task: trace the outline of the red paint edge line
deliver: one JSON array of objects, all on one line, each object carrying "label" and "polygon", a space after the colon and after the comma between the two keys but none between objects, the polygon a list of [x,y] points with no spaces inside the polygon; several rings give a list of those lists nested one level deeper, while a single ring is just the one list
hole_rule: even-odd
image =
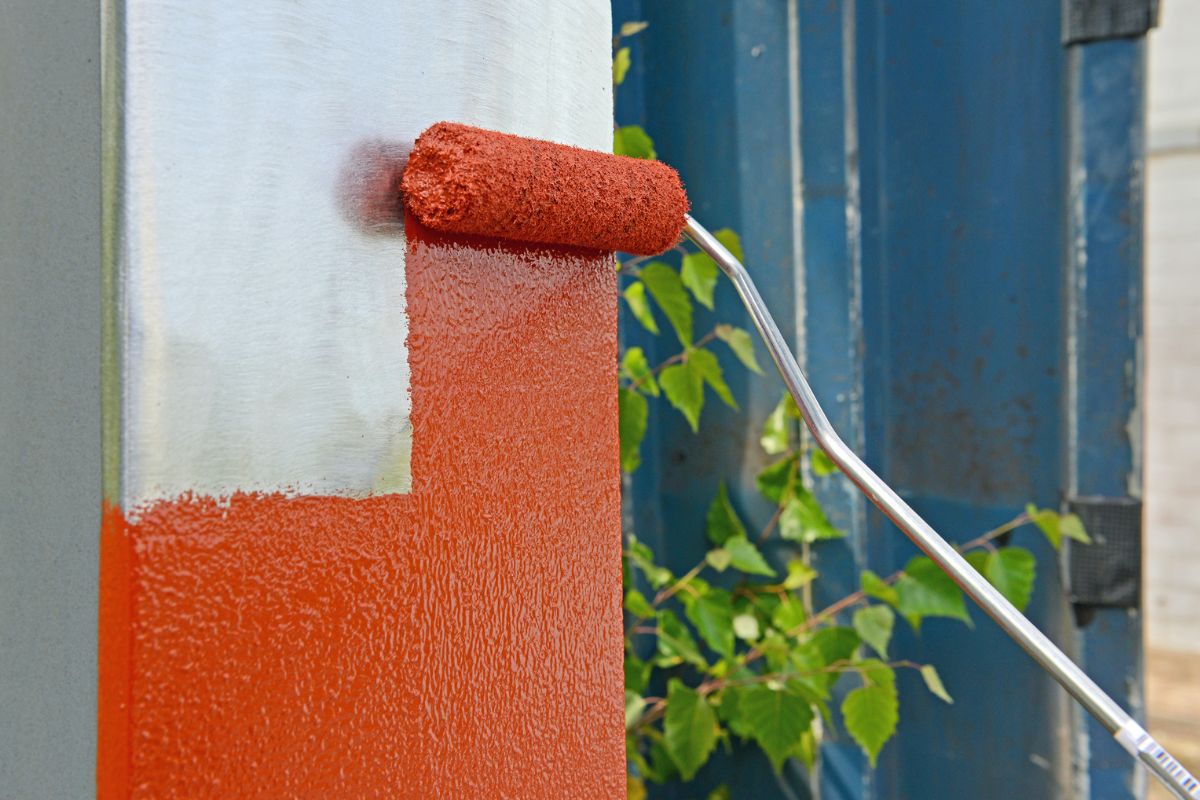
[{"label": "red paint edge line", "polygon": [[98,716],[96,778],[97,800],[125,800],[131,796],[132,754],[132,699],[133,593],[134,553],[129,528],[120,509],[105,503],[101,514],[98,640]]}]

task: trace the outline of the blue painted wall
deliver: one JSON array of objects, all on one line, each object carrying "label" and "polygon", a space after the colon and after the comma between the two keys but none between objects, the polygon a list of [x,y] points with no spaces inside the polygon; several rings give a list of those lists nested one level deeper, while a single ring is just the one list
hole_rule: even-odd
[{"label": "blue painted wall", "polygon": [[[643,124],[655,139],[660,158],[680,168],[700,221],[741,232],[749,265],[841,434],[930,522],[951,539],[967,539],[1017,514],[1027,501],[1053,507],[1070,494],[1136,494],[1140,467],[1127,422],[1136,415],[1139,323],[1143,45],[1136,40],[1069,47],[1060,44],[1060,4],[1043,0],[902,2],[879,0],[614,0],[614,23],[645,18],[651,27],[632,41],[635,66],[618,95],[617,122]],[[843,732],[827,744],[813,785],[823,798],[1125,798],[1139,796],[1131,764],[982,613],[974,612],[975,630],[950,621],[928,620],[919,636],[899,630],[895,652],[937,665],[957,702],[950,707],[927,695],[915,676],[901,675],[901,730],[872,772]],[[628,522],[679,570],[701,558],[704,509],[721,477],[729,482],[734,503],[753,525],[764,524],[771,510],[754,491],[758,428],[782,390],[776,377],[757,378],[729,364],[741,415],[708,405],[699,437],[661,403],[652,406],[644,463],[628,493]],[[1024,532],[1015,541],[1037,552],[1040,568],[1030,617],[1059,643],[1094,667],[1115,697],[1138,706],[1141,622],[1126,612],[1104,612],[1081,631],[1064,597],[1055,554],[1036,535]],[[916,549],[838,479],[822,479],[817,488],[834,521],[850,533],[846,541],[820,548],[824,599],[834,599],[855,588],[861,567],[885,574],[903,565]],[[655,797],[692,799],[724,780],[737,797],[809,797],[809,779],[794,768],[778,779],[755,752],[717,758],[686,791],[659,790]],[[718,294],[717,318],[747,324],[729,287]],[[1087,266],[1086,291],[1078,283],[1080,258]]]}]

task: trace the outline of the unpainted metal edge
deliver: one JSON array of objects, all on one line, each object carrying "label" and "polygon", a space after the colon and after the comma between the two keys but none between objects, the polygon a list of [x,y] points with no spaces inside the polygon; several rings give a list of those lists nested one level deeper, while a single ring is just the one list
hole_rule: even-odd
[{"label": "unpainted metal edge", "polygon": [[101,427],[102,499],[107,506],[119,506],[122,495],[121,421],[123,417],[121,375],[121,294],[119,284],[119,233],[122,220],[121,197],[121,168],[124,131],[122,110],[124,103],[123,60],[125,0],[101,0],[101,274]]}]

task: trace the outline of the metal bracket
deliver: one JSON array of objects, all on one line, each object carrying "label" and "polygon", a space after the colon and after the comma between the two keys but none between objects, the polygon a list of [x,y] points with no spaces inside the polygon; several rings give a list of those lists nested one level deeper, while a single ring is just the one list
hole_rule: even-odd
[{"label": "metal bracket", "polygon": [[1158,25],[1160,5],[1159,0],[1063,0],[1063,29],[1062,36],[1064,45],[1119,38],[1139,37]]},{"label": "metal bracket", "polygon": [[1142,501],[1126,498],[1090,497],[1074,497],[1067,500],[1068,511],[1079,516],[1092,539],[1091,545],[1068,541],[1066,553],[1069,599],[1077,607],[1141,608],[1141,583]]}]

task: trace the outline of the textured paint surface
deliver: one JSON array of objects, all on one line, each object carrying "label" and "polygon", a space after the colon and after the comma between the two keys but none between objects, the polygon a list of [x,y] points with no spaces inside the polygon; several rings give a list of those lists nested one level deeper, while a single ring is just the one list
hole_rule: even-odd
[{"label": "textured paint surface", "polygon": [[689,205],[677,172],[661,162],[613,155],[446,122],[431,126],[417,139],[403,177],[404,202],[422,223],[444,232],[498,236],[530,242],[559,244],[653,256],[674,246],[680,239]]},{"label": "textured paint surface", "polygon": [[120,307],[120,440],[119,488],[110,474],[105,497],[127,509],[188,492],[220,497],[239,491],[355,496],[408,491],[411,486],[410,372],[406,359],[404,237],[373,213],[370,196],[402,162],[414,138],[434,121],[453,120],[593,149],[612,148],[609,6],[605,0],[407,0],[398,3],[328,0],[198,4],[187,0],[114,0],[109,6],[112,136],[114,253],[110,259]]},{"label": "textured paint surface", "polygon": [[409,223],[407,260],[415,443],[412,493],[364,499],[237,494],[225,501],[185,497],[144,506],[134,523],[112,510],[105,515],[100,798],[306,797],[471,798],[618,798],[624,796],[623,699],[616,376],[616,284],[609,257],[476,240],[455,243]]}]

